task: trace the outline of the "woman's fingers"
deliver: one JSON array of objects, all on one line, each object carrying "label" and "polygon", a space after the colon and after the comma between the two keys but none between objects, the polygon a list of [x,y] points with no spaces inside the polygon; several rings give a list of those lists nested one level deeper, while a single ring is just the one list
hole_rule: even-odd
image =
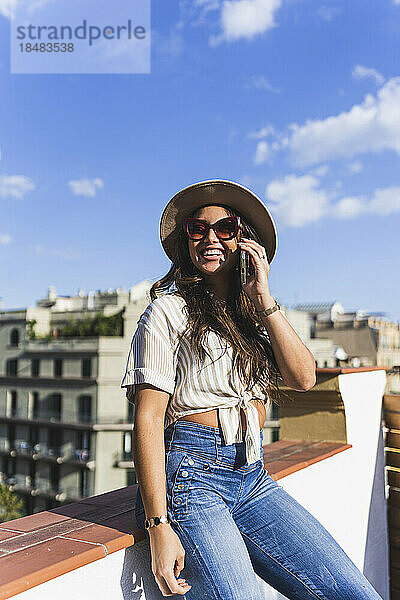
[{"label": "woman's fingers", "polygon": [[184,566],[184,556],[181,556],[176,559],[175,565],[174,569],[175,577],[178,578],[181,571],[183,570]]},{"label": "woman's fingers", "polygon": [[163,595],[181,594],[182,595],[188,592],[191,586],[183,580],[179,583],[172,571],[164,574],[163,577],[164,581],[162,582],[166,588],[166,594],[160,586]]},{"label": "woman's fingers", "polygon": [[262,260],[260,251],[258,251],[253,247],[249,244],[242,242],[240,242],[240,247],[244,249],[249,252],[250,255],[255,258]]}]

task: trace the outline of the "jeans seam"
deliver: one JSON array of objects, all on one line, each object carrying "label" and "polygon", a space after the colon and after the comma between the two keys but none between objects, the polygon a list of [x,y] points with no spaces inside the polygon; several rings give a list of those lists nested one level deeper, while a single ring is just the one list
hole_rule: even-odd
[{"label": "jeans seam", "polygon": [[236,499],[231,509],[230,510],[231,514],[232,514],[239,500],[240,495],[242,490],[244,481],[245,473],[243,473],[242,476],[240,484],[240,487],[236,496]]},{"label": "jeans seam", "polygon": [[[211,592],[215,600],[221,600],[221,596],[219,592],[215,592],[215,586],[212,585],[212,574],[209,570],[207,564],[200,552],[198,552],[198,547],[193,543],[194,551],[190,550],[193,556],[197,555],[198,564],[201,563],[201,569],[203,576],[207,576],[207,581],[210,581],[211,585],[207,587],[207,594]],[[184,536],[184,531],[178,521],[176,524],[181,533],[181,536]]]},{"label": "jeans seam", "polygon": [[298,581],[312,594],[319,600],[328,600],[325,595],[320,595],[309,587],[305,582],[300,579],[297,575],[293,573],[286,567],[282,564],[277,559],[272,556],[261,547],[252,538],[242,531],[240,530],[242,535],[248,539],[252,543],[264,554],[267,556],[282,568],[290,575]]}]

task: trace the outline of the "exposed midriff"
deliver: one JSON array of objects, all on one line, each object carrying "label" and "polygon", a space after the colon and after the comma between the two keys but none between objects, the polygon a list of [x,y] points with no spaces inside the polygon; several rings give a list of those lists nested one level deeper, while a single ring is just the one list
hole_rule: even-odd
[{"label": "exposed midriff", "polygon": [[[217,428],[219,426],[218,419],[218,409],[213,409],[209,411],[191,414],[180,418],[177,420],[185,420],[190,421]],[[266,404],[251,400],[258,410],[259,424],[260,430],[263,426],[265,421],[266,415],[266,410],[265,405]],[[246,429],[246,409],[241,408],[240,411],[241,420],[243,429]]]}]

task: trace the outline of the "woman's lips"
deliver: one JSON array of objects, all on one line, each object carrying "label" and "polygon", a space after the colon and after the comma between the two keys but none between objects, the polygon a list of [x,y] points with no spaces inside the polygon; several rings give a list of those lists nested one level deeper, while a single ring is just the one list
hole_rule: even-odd
[{"label": "woman's lips", "polygon": [[204,260],[209,261],[215,260],[224,259],[224,252],[220,251],[222,252],[215,253],[208,255],[204,255],[203,252],[201,252],[199,253],[201,258]]}]

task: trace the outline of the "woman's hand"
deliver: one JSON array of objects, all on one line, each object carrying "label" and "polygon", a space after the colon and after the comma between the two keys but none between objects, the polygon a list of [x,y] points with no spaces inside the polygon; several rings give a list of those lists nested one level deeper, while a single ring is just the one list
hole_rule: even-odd
[{"label": "woman's hand", "polygon": [[162,524],[148,529],[150,540],[150,544],[152,563],[152,570],[159,588],[164,596],[171,596],[175,594],[185,595],[192,587],[183,578],[178,578],[181,571],[184,567],[184,561],[185,551],[177,535],[169,524]]},{"label": "woman's hand", "polygon": [[269,275],[270,267],[265,248],[254,240],[242,236],[242,240],[238,244],[240,250],[244,250],[249,253],[252,264],[254,268],[254,273],[248,277],[246,285],[243,288],[245,292],[254,303],[257,310],[261,310],[272,307],[274,302],[269,289]]}]

